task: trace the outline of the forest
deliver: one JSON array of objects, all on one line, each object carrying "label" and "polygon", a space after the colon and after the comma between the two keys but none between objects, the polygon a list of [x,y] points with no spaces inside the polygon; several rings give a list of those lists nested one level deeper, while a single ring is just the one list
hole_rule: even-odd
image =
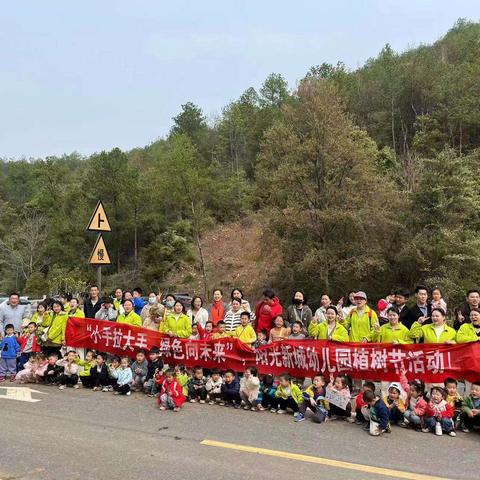
[{"label": "forest", "polygon": [[227,104],[215,120],[208,120],[200,107],[190,102],[180,107],[168,135],[144,147],[123,151],[117,148],[84,157],[75,153],[41,159],[0,159],[0,293],[18,289],[32,296],[83,291],[96,275],[87,262],[95,237],[85,229],[98,199],[104,202],[113,229],[105,238],[113,264],[104,270],[104,288],[141,286],[146,289],[175,289],[168,282],[168,274],[186,264],[194,265],[203,282],[202,296],[220,282],[205,263],[202,246],[205,234],[220,225],[256,214],[261,214],[265,252],[274,244],[282,256],[269,285],[288,297],[299,287],[314,297],[328,291],[336,298],[352,289],[362,289],[378,299],[394,286],[414,287],[418,282],[443,288],[450,303],[461,299],[466,289],[480,285],[480,23],[460,20],[437,42],[396,53],[388,44],[359,69],[349,70],[343,63],[313,65],[293,89],[278,72],[268,76],[258,91],[250,86],[236,101]]}]

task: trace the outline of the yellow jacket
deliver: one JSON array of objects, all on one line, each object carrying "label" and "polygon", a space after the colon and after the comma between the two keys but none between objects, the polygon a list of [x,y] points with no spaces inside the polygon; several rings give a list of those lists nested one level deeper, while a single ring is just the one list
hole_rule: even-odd
[{"label": "yellow jacket", "polygon": [[444,329],[441,334],[438,340],[436,334],[433,324],[421,325],[417,322],[414,322],[410,330],[410,337],[418,339],[423,338],[425,344],[440,343],[444,343],[451,340],[455,341],[457,335],[456,331],[452,328],[445,324]]},{"label": "yellow jacket", "polygon": [[236,328],[233,336],[234,338],[238,338],[242,343],[248,344],[252,344],[256,341],[257,337],[253,327],[249,324],[244,327],[244,326],[240,325]]},{"label": "yellow jacket", "polygon": [[409,329],[401,323],[397,324],[395,329],[388,323],[381,326],[378,332],[374,331],[373,336],[373,341],[383,343],[392,343],[396,340],[400,344],[411,344],[412,342]]},{"label": "yellow jacket", "polygon": [[77,308],[75,312],[76,313],[72,313],[71,309],[69,309],[68,316],[70,317],[85,318],[85,315],[83,311],[79,308]]},{"label": "yellow jacket", "polygon": [[357,307],[353,308],[346,318],[344,323],[345,327],[349,333],[350,341],[353,342],[362,342],[365,337],[370,343],[372,340],[374,328],[373,327],[375,323],[378,323],[378,318],[376,313],[366,304],[362,317],[358,319]]},{"label": "yellow jacket", "polygon": [[160,330],[163,333],[167,333],[170,331],[174,333],[174,335],[180,338],[189,338],[192,333],[192,327],[190,319],[187,315],[182,313],[178,318],[172,313],[161,323]]},{"label": "yellow jacket", "polygon": [[65,338],[65,332],[68,319],[68,315],[64,312],[60,312],[59,314],[53,314],[50,327],[48,331],[48,338],[51,342],[56,344],[61,345]]},{"label": "yellow jacket", "polygon": [[[402,413],[404,413],[406,409],[405,403],[400,396],[398,400],[396,403],[398,410]],[[393,403],[389,403],[389,399],[388,395],[386,395],[383,400],[388,409],[390,410],[391,407],[393,407]]]},{"label": "yellow jacket", "polygon": [[128,315],[124,313],[118,316],[117,321],[117,323],[121,323],[128,324],[133,326],[142,327],[142,322],[141,317],[132,310]]},{"label": "yellow jacket", "polygon": [[[321,323],[310,323],[308,330],[309,336],[315,339],[320,340],[326,340],[328,335],[328,322],[323,322]],[[341,342],[349,342],[349,337],[348,332],[344,326],[337,322],[331,338],[332,341]]]},{"label": "yellow jacket", "polygon": [[[294,399],[297,404],[301,404],[303,401],[302,391],[300,389],[295,383],[291,382],[290,385],[290,396]],[[277,398],[281,398],[285,400],[289,398],[289,396],[286,391],[286,388],[279,384],[275,393],[275,397]]]},{"label": "yellow jacket", "polygon": [[476,342],[480,340],[476,333],[474,327],[471,323],[464,323],[459,329],[456,336],[456,343],[461,343]]}]

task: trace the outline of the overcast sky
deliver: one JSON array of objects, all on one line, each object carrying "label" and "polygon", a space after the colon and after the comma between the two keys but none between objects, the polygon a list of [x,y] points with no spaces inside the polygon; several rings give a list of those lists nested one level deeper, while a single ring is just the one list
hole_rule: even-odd
[{"label": "overcast sky", "polygon": [[361,66],[366,59],[377,54],[386,42],[397,50],[432,42],[441,36],[461,17],[477,21],[480,17],[480,0],[472,0],[194,0],[83,0],[79,2],[60,0],[0,0],[0,158],[40,157],[77,151],[86,154],[117,146],[124,149],[145,145],[168,133],[172,117],[178,112],[182,103],[192,101],[200,106],[209,118],[214,118],[228,102],[237,98],[248,86],[258,87],[270,72],[281,73],[293,87],[312,65],[342,60],[350,69]]}]

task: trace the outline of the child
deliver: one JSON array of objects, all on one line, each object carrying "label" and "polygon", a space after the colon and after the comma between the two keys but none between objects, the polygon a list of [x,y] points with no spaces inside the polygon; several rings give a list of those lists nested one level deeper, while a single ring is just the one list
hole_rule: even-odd
[{"label": "child", "polygon": [[363,401],[369,406],[365,416],[369,421],[369,434],[373,436],[378,436],[384,433],[390,433],[391,431],[389,421],[389,411],[382,399],[374,393],[374,391],[368,390],[363,393]]},{"label": "child", "polygon": [[195,403],[197,400],[204,405],[207,395],[206,384],[206,380],[204,376],[202,367],[196,365],[193,370],[193,376],[189,380],[187,385],[190,401],[191,403]]},{"label": "child", "polygon": [[16,375],[16,380],[21,384],[35,382],[36,376],[35,378],[35,373],[37,362],[36,354],[32,354],[24,365],[22,370]]},{"label": "child", "polygon": [[132,364],[131,368],[133,376],[133,380],[132,391],[142,391],[148,372],[148,362],[146,359],[146,351],[143,349],[139,349],[136,355],[136,361]]},{"label": "child", "polygon": [[254,411],[261,410],[263,411],[264,409],[258,400],[260,389],[260,381],[258,377],[258,371],[256,367],[252,366],[245,369],[244,375],[240,382],[240,396],[244,403],[245,403],[244,408],[246,410],[250,410]]},{"label": "child", "polygon": [[430,400],[427,406],[425,421],[426,427],[422,431],[426,433],[430,431],[435,433],[437,436],[446,433],[450,436],[455,437],[456,435],[454,428],[453,420],[454,408],[446,401],[447,393],[445,389],[441,387],[434,387],[431,389]]},{"label": "child", "polygon": [[404,422],[399,424],[402,427],[408,427],[410,423],[415,428],[424,428],[424,420],[427,407],[427,403],[425,399],[425,386],[423,381],[419,380],[415,380],[408,382],[405,373],[407,372],[402,368],[400,378],[402,387],[405,391],[407,395],[405,404],[406,408],[404,415]]},{"label": "child", "polygon": [[312,420],[316,423],[321,423],[325,421],[328,415],[329,403],[325,398],[326,390],[325,386],[326,382],[324,375],[316,375],[313,379],[313,383],[302,394],[303,401],[299,408],[299,412],[297,416],[294,420],[299,423],[304,420],[307,409],[310,409],[314,415]]},{"label": "child", "polygon": [[23,367],[33,353],[37,353],[41,351],[40,347],[37,341],[37,324],[34,322],[29,322],[27,326],[26,332],[21,336],[19,337],[18,341],[20,345],[20,357],[18,365],[20,371]]},{"label": "child", "polygon": [[277,387],[274,382],[274,378],[271,374],[266,374],[263,378],[260,389],[262,400],[261,404],[263,408],[268,409],[273,413],[276,413],[278,408],[278,400],[275,395]]},{"label": "child", "polygon": [[267,337],[267,331],[265,330],[260,330],[257,335],[257,339],[253,346],[254,346],[255,349],[267,344],[268,344]]},{"label": "child", "polygon": [[233,370],[230,369],[225,372],[224,377],[224,382],[221,387],[222,395],[222,401],[220,404],[228,407],[232,405],[237,409],[240,408],[241,401],[240,394],[240,386],[239,381],[237,376]]},{"label": "child", "polygon": [[158,387],[155,381],[155,376],[157,372],[162,370],[164,365],[163,361],[160,356],[159,347],[151,347],[149,354],[149,360],[147,370],[147,374],[146,379],[144,385],[144,391],[149,397],[153,397],[157,395],[158,391]]},{"label": "child", "polygon": [[363,385],[363,389],[357,396],[355,402],[355,422],[358,426],[367,423],[367,419],[365,418],[365,414],[368,409],[368,404],[363,401],[363,393],[366,391],[370,391],[375,392],[375,383],[367,381]]},{"label": "child", "polygon": [[470,395],[465,398],[460,417],[460,423],[462,431],[466,433],[470,432],[474,426],[480,426],[480,380],[479,380],[472,383]]},{"label": "child", "polygon": [[78,381],[79,377],[78,376],[79,369],[77,363],[76,364],[77,355],[75,351],[71,350],[67,354],[66,358],[56,361],[57,366],[63,367],[63,373],[59,376],[58,381],[60,390],[64,390],[68,386],[75,388],[79,388]]},{"label": "child", "polygon": [[35,378],[34,382],[37,383],[43,381],[46,370],[48,365],[48,361],[44,353],[36,353],[35,356],[36,361],[36,365],[34,366],[33,373],[35,374]]},{"label": "child", "polygon": [[236,327],[233,337],[239,339],[239,341],[247,345],[252,346],[255,342],[257,337],[254,329],[250,323],[250,312],[242,312],[240,315],[240,320],[241,324]]},{"label": "child", "polygon": [[207,321],[205,325],[204,331],[202,332],[201,337],[202,340],[208,341],[212,339],[213,333],[214,325],[212,321]]},{"label": "child", "polygon": [[288,329],[284,327],[284,321],[283,316],[279,315],[275,318],[274,323],[275,327],[270,330],[269,339],[269,343],[276,342],[288,339]]},{"label": "child", "polygon": [[432,309],[437,308],[441,308],[446,314],[447,312],[447,304],[443,298],[442,291],[437,287],[436,287],[432,289],[431,296],[431,307]]},{"label": "child", "polygon": [[302,331],[303,326],[301,322],[297,321],[294,321],[291,327],[291,333],[288,338],[290,340],[302,340],[306,338],[303,332]]},{"label": "child", "polygon": [[112,374],[116,381],[113,387],[115,396],[120,394],[130,396],[131,392],[130,384],[132,383],[133,379],[132,371],[129,364],[129,357],[123,357],[118,368],[112,370]]},{"label": "child", "polygon": [[193,324],[192,325],[192,333],[189,337],[190,340],[199,340],[200,338],[199,329],[197,324],[195,323]]},{"label": "child", "polygon": [[174,369],[175,370],[176,378],[182,387],[184,396],[187,397],[188,395],[188,386],[187,386],[189,378],[186,369],[185,365],[181,364],[177,364]]},{"label": "child", "polygon": [[110,364],[107,364],[109,373],[109,381],[110,379],[109,387],[108,391],[112,391],[114,386],[116,383],[116,379],[114,375],[114,371],[116,371],[120,366],[120,361],[121,363],[120,357],[116,356],[115,355],[112,359]]},{"label": "child", "polygon": [[90,372],[91,385],[94,391],[110,391],[110,383],[109,372],[108,367],[105,362],[105,356],[100,353],[96,355],[95,366],[91,367]]},{"label": "child", "polygon": [[299,387],[292,381],[292,378],[287,372],[279,376],[279,384],[275,393],[275,397],[278,399],[279,405],[278,414],[286,414],[288,407],[293,411],[295,418],[298,414],[299,410],[299,406],[303,401],[302,393]]},{"label": "child", "polygon": [[170,369],[165,372],[165,378],[163,382],[158,400],[160,410],[172,409],[174,412],[178,412],[186,400],[182,387],[176,376],[175,370]]},{"label": "child", "polygon": [[454,410],[454,414],[453,419],[455,426],[462,411],[463,399],[461,395],[459,394],[457,389],[458,385],[457,380],[453,378],[447,378],[444,382],[444,386],[447,392],[447,396],[446,401],[452,406]]},{"label": "child", "polygon": [[397,424],[403,424],[404,422],[405,403],[401,397],[401,385],[396,382],[392,382],[389,386],[388,390],[388,394],[384,398],[384,402],[389,410],[389,419],[391,423]]},{"label": "child", "polygon": [[225,338],[229,337],[228,331],[227,333],[226,331],[226,325],[224,321],[220,320],[217,325],[217,332],[212,334],[211,338],[212,340],[216,340],[221,338]]},{"label": "child", "polygon": [[96,361],[94,357],[94,353],[92,350],[88,350],[85,355],[85,359],[76,358],[76,364],[84,368],[79,375],[83,388],[91,388],[93,387],[91,375],[91,368],[96,366]]},{"label": "child", "polygon": [[[334,378],[333,374],[330,374],[330,382],[327,388],[335,391],[346,398],[351,399],[350,390],[348,386],[348,381],[347,377],[343,376],[339,376]],[[329,412],[331,420],[335,420],[339,417],[348,421],[352,421],[351,414],[351,404],[349,400],[344,409],[330,402],[330,407]]]},{"label": "child", "polygon": [[[207,381],[206,385],[206,389],[208,394],[209,402],[210,405],[220,401],[222,397],[221,388],[223,383],[223,379],[222,379],[220,370],[217,368],[211,369],[211,375]],[[217,324],[219,325],[221,321]]]},{"label": "child", "polygon": [[48,363],[44,375],[44,380],[47,385],[57,385],[59,377],[63,371],[63,368],[57,364],[58,359],[59,360],[57,352],[52,352],[47,358]]},{"label": "child", "polygon": [[5,337],[1,340],[0,345],[1,358],[0,361],[0,382],[5,381],[9,376],[11,382],[15,381],[17,370],[17,357],[20,353],[20,346],[15,335],[13,324],[7,324],[5,328]]}]

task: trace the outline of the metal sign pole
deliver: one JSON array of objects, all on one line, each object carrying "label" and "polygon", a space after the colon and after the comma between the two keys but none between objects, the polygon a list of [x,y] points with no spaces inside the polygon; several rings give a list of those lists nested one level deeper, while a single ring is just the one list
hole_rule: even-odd
[{"label": "metal sign pole", "polygon": [[97,285],[100,292],[102,292],[102,267],[101,265],[97,267]]}]

